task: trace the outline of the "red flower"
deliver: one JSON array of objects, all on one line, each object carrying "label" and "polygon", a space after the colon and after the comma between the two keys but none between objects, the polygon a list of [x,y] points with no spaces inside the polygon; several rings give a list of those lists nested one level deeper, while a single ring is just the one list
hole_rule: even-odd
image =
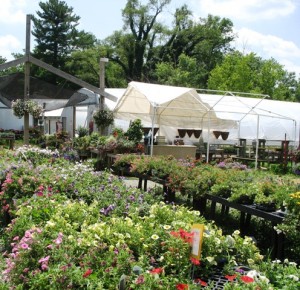
[{"label": "red flower", "polygon": [[238,275],[226,275],[225,278],[229,281],[233,281],[236,277]]},{"label": "red flower", "polygon": [[171,235],[175,237],[181,237],[184,241],[188,243],[192,243],[193,239],[193,233],[191,233],[187,232],[182,229],[178,229],[180,230],[177,232],[173,232],[175,231],[170,232]]},{"label": "red flower", "polygon": [[206,287],[208,284],[204,281],[199,278],[198,278],[194,280],[194,283],[199,284],[202,286]]},{"label": "red flower", "polygon": [[163,268],[155,268],[149,271],[151,274],[159,274],[163,272]]},{"label": "red flower", "polygon": [[192,264],[196,265],[200,265],[200,261],[198,259],[191,257],[190,260]]},{"label": "red flower", "polygon": [[92,274],[93,270],[89,268],[83,275],[83,278],[86,278]]},{"label": "red flower", "polygon": [[248,276],[241,276],[241,280],[245,283],[250,283],[254,282],[254,279]]},{"label": "red flower", "polygon": [[189,289],[189,288],[188,284],[177,284],[176,287],[177,290],[182,290]]}]

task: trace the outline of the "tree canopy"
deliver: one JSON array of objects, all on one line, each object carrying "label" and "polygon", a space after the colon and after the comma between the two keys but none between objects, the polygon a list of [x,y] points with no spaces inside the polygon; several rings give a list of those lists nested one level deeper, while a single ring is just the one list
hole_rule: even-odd
[{"label": "tree canopy", "polygon": [[[122,9],[123,27],[113,33],[105,39],[97,40],[93,34],[78,30],[79,16],[75,15],[72,8],[63,1],[59,0],[47,0],[39,3],[40,9],[33,18],[34,27],[32,33],[35,38],[36,44],[33,53],[35,57],[53,66],[78,77],[96,86],[99,86],[99,59],[106,56],[110,61],[106,66],[105,81],[108,87],[126,87],[129,81],[139,81],[197,88],[260,93],[267,94],[276,99],[295,101],[300,101],[300,81],[293,72],[289,72],[273,58],[265,60],[252,53],[245,55],[233,49],[232,43],[236,36],[233,32],[233,24],[230,19],[209,15],[204,18],[196,19],[189,7],[185,4],[175,10],[169,25],[164,24],[160,21],[166,12],[171,0],[149,0],[145,1],[133,0],[127,0],[124,9]],[[43,70],[35,67],[32,72],[36,76],[41,77],[48,82],[57,83],[61,81],[58,77]],[[21,65],[11,71],[23,69]],[[0,56],[0,63],[7,61]]]},{"label": "tree canopy", "polygon": [[296,79],[295,73],[290,73],[285,70],[283,66],[278,63],[275,59],[264,60],[253,53],[250,53],[244,56],[241,52],[235,51],[226,55],[222,63],[216,66],[210,73],[208,84],[209,89],[230,91],[237,92],[248,92],[266,94],[274,99],[295,101],[300,99],[299,92],[299,84]]},{"label": "tree canopy", "polygon": [[[32,33],[35,37],[36,45],[34,49],[34,56],[55,67],[65,71],[67,70],[66,63],[72,52],[88,48],[93,47],[96,41],[95,36],[89,33],[83,31],[79,31],[77,28],[80,17],[74,14],[72,7],[67,6],[66,2],[58,0],[49,0],[46,2],[40,2],[39,6],[41,10],[36,12],[37,15],[32,18],[34,25]],[[55,83],[56,76],[52,74],[47,74],[47,81],[51,80]],[[39,74],[43,75],[47,73],[39,71]]]}]

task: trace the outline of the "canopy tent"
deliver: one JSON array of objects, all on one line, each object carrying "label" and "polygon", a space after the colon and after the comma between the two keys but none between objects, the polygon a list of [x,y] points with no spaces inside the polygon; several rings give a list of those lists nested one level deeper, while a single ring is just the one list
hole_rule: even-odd
[{"label": "canopy tent", "polygon": [[199,96],[202,101],[208,103],[218,117],[225,119],[234,120],[239,123],[238,130],[231,130],[230,136],[234,138],[257,139],[265,139],[269,141],[289,140],[290,141],[299,141],[299,135],[298,137],[300,118],[299,112],[300,110],[300,103],[272,100],[268,99],[268,95],[252,95],[252,98],[232,94],[234,93],[220,95],[220,91],[218,95],[214,94],[199,93]]},{"label": "canopy tent", "polygon": [[161,85],[137,82],[130,82],[126,90],[123,95],[119,100],[114,110],[115,117],[126,120],[130,120],[140,118],[144,126],[155,125],[165,125],[179,128],[196,129],[210,126],[210,128],[222,128],[235,127],[236,123],[230,120],[225,120],[218,118],[214,112],[210,110],[210,106],[202,101],[194,89],[187,88]]},{"label": "canopy tent", "polygon": [[[124,120],[132,120],[137,118],[141,119],[143,126],[152,126],[152,133],[155,126],[159,127],[159,135],[167,132],[162,130],[163,126],[184,129],[205,129],[209,131],[213,129],[218,129],[233,128],[237,126],[236,121],[222,119],[218,117],[208,104],[201,100],[195,89],[136,82],[130,82],[126,90],[123,95],[119,100],[114,110],[115,117]],[[153,138],[153,134],[150,136]]]}]

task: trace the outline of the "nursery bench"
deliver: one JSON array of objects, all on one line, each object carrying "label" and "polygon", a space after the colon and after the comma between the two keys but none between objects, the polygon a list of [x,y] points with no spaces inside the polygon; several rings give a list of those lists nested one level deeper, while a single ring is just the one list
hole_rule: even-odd
[{"label": "nursery bench", "polygon": [[285,215],[280,212],[269,212],[257,209],[255,205],[245,205],[231,202],[226,199],[219,197],[211,195],[207,195],[206,198],[211,201],[210,215],[210,219],[214,219],[215,217],[216,204],[218,203],[222,205],[222,213],[228,213],[229,209],[232,208],[240,211],[240,231],[243,236],[248,228],[249,228],[251,217],[252,216],[258,217],[271,222],[273,230],[273,234],[272,238],[274,247],[273,248],[273,254],[274,258],[283,259],[284,253],[284,236],[283,232],[279,233],[273,228],[277,225],[283,222]]},{"label": "nursery bench", "polygon": [[9,143],[9,147],[12,151],[13,150],[15,141],[15,135],[13,134],[9,134],[3,133],[1,134],[0,135],[0,139],[5,140],[7,140]]}]

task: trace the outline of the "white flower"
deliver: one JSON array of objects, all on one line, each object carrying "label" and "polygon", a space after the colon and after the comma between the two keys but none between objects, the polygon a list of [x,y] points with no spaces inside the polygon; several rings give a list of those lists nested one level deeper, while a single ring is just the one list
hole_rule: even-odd
[{"label": "white flower", "polygon": [[162,227],[166,230],[168,230],[172,227],[169,225],[165,225]]},{"label": "white flower", "polygon": [[292,279],[297,282],[299,281],[299,277],[295,275],[289,275],[288,277]]},{"label": "white flower", "polygon": [[150,237],[154,240],[158,240],[159,238],[159,236],[155,234],[154,234]]},{"label": "white flower", "polygon": [[248,259],[247,260],[247,261],[249,265],[253,265],[254,264],[254,260],[250,258]]}]

